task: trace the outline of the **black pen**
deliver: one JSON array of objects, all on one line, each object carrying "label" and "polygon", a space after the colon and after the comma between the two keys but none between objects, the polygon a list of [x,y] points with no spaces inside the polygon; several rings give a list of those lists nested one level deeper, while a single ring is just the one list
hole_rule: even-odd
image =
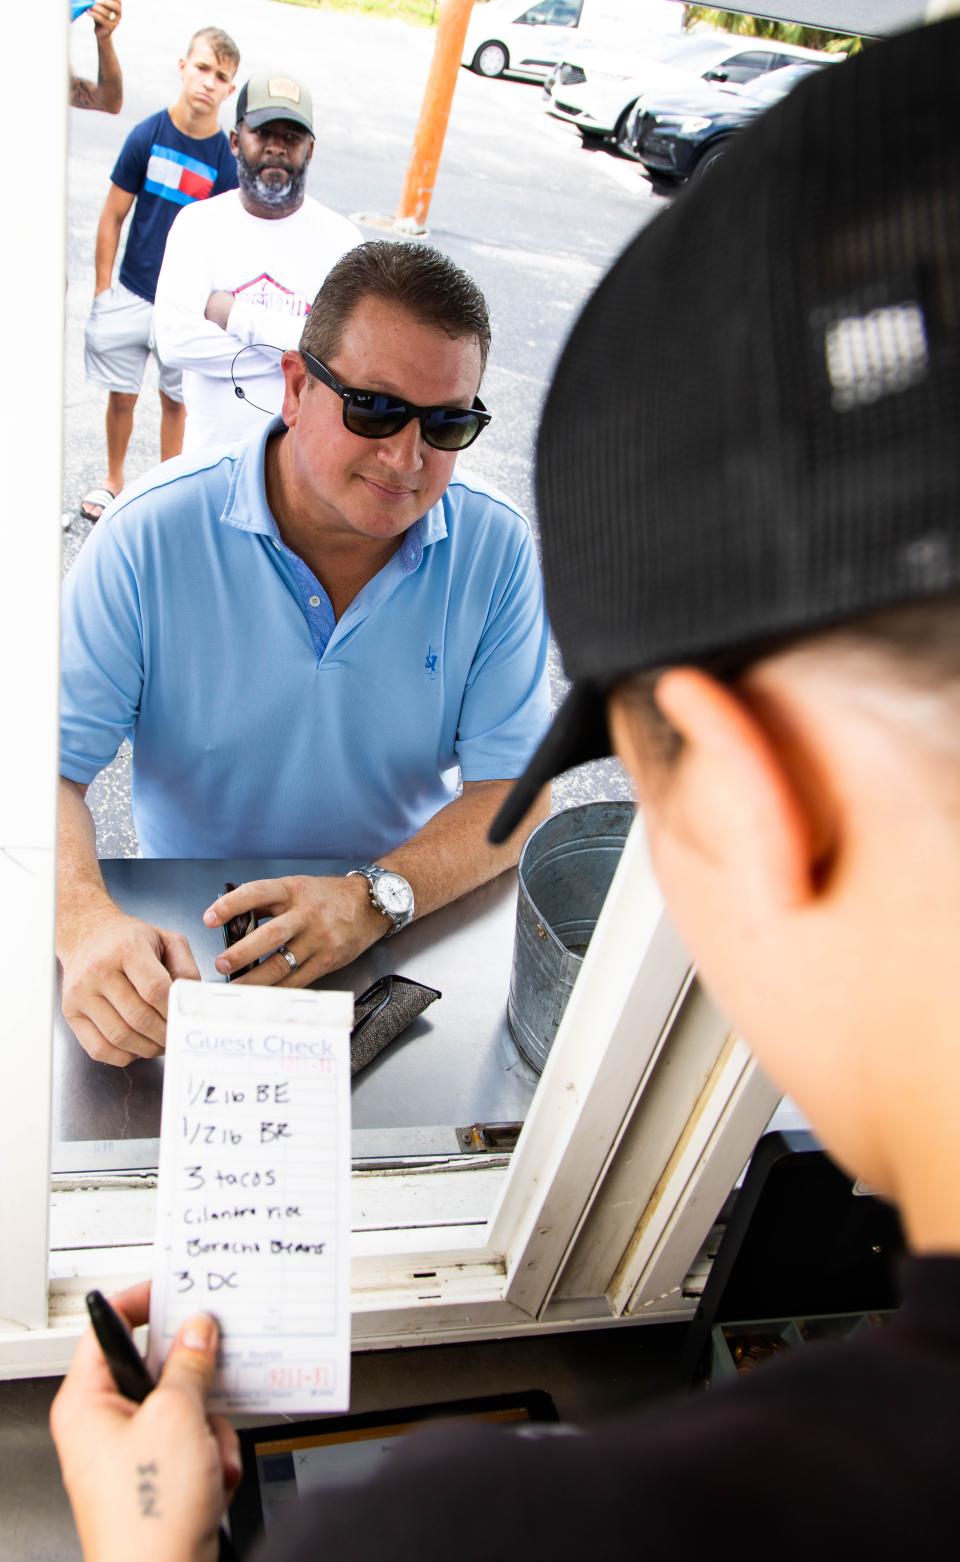
[{"label": "black pen", "polygon": [[124,1397],[138,1404],[144,1401],[155,1385],[126,1327],[116,1312],[99,1290],[94,1290],[86,1295],[86,1304],[93,1329],[117,1388]]},{"label": "black pen", "polygon": [[[143,1402],[155,1386],[134,1343],[130,1334],[120,1317],[98,1289],[87,1293],[85,1300],[92,1327],[118,1391],[126,1398],[138,1404]],[[221,1526],[218,1533],[219,1551],[219,1562],[237,1562],[237,1555],[226,1532]]]}]

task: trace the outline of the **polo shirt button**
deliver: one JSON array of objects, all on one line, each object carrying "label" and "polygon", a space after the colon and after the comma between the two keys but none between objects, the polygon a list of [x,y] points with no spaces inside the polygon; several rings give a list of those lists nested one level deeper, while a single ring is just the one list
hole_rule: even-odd
[{"label": "polo shirt button", "polygon": [[311,607],[316,608],[321,605],[321,601],[320,597],[316,595],[311,595],[308,600]]}]

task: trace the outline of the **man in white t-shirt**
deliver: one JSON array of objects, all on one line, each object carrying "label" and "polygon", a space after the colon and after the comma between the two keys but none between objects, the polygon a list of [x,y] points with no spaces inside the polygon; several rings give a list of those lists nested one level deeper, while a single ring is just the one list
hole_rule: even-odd
[{"label": "man in white t-shirt", "polygon": [[284,384],[280,361],[282,351],[296,348],[312,301],[331,267],[363,237],[353,223],[303,193],[314,144],[311,94],[304,84],[276,71],[251,78],[240,91],[231,143],[237,158],[239,189],[183,209],[170,229],[157,286],[154,321],[158,352],[163,362],[182,371],[186,412],[185,451],[248,436],[280,410]]}]

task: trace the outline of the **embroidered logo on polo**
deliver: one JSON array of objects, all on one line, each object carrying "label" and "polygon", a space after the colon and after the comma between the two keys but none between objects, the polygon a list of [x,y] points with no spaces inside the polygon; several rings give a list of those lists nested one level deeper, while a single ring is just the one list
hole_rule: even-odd
[{"label": "embroidered logo on polo", "polygon": [[434,678],[438,675],[439,669],[439,650],[428,644],[426,655],[424,661],[424,669],[428,677]]},{"label": "embroidered logo on polo", "polygon": [[262,304],[273,310],[301,318],[310,312],[311,301],[281,284],[268,273],[261,273],[260,275],[232,290],[235,297],[243,297],[255,303]]},{"label": "embroidered logo on polo", "polygon": [[172,148],[155,143],[151,149],[144,186],[148,192],[179,205],[185,205],[207,198],[211,193],[217,178],[217,169]]}]

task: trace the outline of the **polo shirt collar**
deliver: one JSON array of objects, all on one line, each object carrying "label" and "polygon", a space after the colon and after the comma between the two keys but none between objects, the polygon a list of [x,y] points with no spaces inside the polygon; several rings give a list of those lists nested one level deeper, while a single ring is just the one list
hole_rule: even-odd
[{"label": "polo shirt collar", "polygon": [[442,497],[422,518],[407,530],[397,556],[405,573],[410,574],[418,568],[422,560],[424,549],[431,544],[444,539],[448,535],[444,514]]},{"label": "polo shirt collar", "polygon": [[279,534],[267,501],[265,474],[265,455],[267,442],[270,437],[284,428],[283,419],[278,416],[271,419],[254,434],[236,447],[236,453],[226,503],[220,517],[220,521],[237,529],[274,538]]},{"label": "polo shirt collar", "polygon": [[[220,521],[237,529],[279,540],[279,529],[267,501],[265,474],[265,455],[267,442],[273,434],[281,432],[285,427],[282,417],[277,416],[238,447],[225,506],[220,516]],[[442,498],[421,518],[408,529],[397,555],[405,574],[411,573],[419,567],[425,547],[448,536]]]}]

